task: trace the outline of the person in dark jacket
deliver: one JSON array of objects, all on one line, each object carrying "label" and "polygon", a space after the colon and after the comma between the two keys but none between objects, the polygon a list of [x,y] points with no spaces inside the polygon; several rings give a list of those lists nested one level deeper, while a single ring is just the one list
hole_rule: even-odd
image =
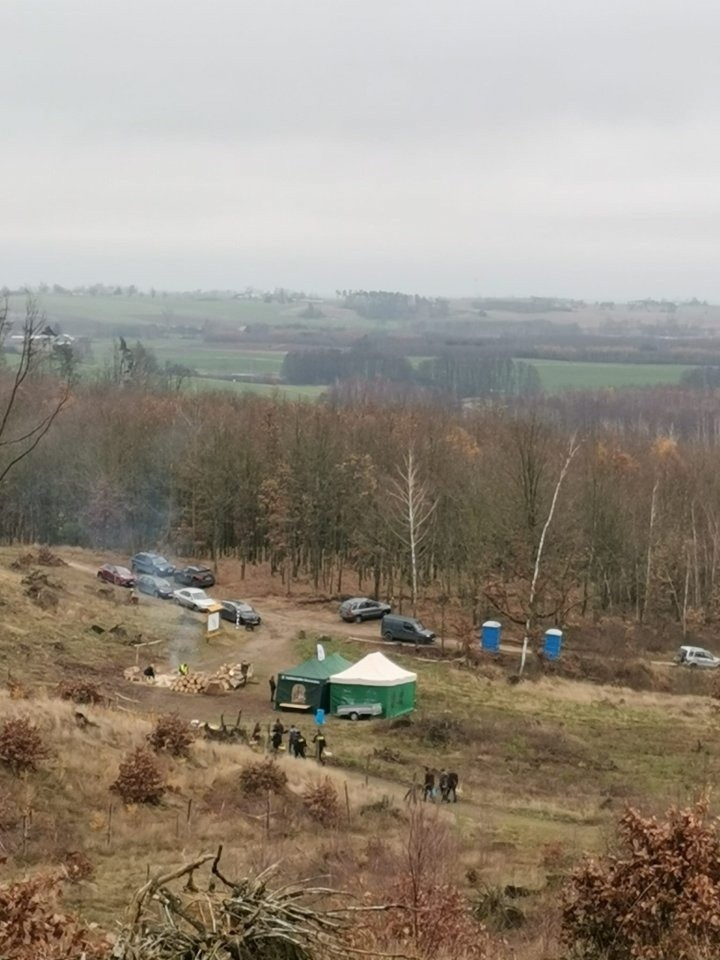
[{"label": "person in dark jacket", "polygon": [[268,681],[269,686],[270,690],[270,702],[274,702],[275,696],[276,686],[276,682],[274,676],[271,676]]},{"label": "person in dark jacket", "polygon": [[448,803],[449,801],[450,795],[452,795],[452,802],[457,802],[457,788],[459,784],[459,778],[457,773],[451,771],[447,774],[448,782]]},{"label": "person in dark jacket", "polygon": [[427,767],[425,767],[423,795],[423,801],[434,800],[435,778],[434,772]]},{"label": "person in dark jacket", "polygon": [[318,730],[313,739],[313,743],[316,744],[317,752],[317,759],[321,765],[325,765],[324,754],[327,745],[325,737],[322,730]]},{"label": "person in dark jacket", "polygon": [[441,797],[441,802],[449,802],[449,776],[446,770],[443,768],[440,773],[438,781],[438,785]]},{"label": "person in dark jacket", "polygon": [[290,755],[296,757],[298,756],[297,751],[297,741],[299,734],[297,727],[293,724],[289,730],[288,739],[288,750]]},{"label": "person in dark jacket", "polygon": [[298,731],[295,747],[297,757],[304,759],[306,758],[306,754],[307,742],[301,731]]}]

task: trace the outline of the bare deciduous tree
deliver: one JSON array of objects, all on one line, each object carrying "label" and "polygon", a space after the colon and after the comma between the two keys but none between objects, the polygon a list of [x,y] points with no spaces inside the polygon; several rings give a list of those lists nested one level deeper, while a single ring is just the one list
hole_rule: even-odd
[{"label": "bare deciduous tree", "polygon": [[[39,405],[32,387],[36,382],[34,378],[47,358],[47,343],[43,332],[47,323],[46,317],[41,313],[35,300],[28,296],[21,332],[16,340],[19,357],[16,368],[0,374],[0,485],[15,466],[32,453],[47,433],[70,398],[70,379],[61,380],[58,388],[41,398]],[[0,350],[9,338],[12,325],[7,297],[0,307]]]},{"label": "bare deciduous tree", "polygon": [[398,477],[392,480],[389,489],[389,494],[396,507],[395,515],[391,519],[391,526],[397,537],[408,550],[410,563],[411,598],[413,614],[415,616],[418,590],[418,561],[421,550],[431,529],[430,522],[437,505],[437,499],[432,499],[427,484],[421,480],[413,447],[410,446],[402,464],[398,469]]}]

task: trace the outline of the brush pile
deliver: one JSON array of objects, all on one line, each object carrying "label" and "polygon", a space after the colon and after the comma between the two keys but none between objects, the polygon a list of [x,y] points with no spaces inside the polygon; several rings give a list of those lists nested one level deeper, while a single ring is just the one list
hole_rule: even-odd
[{"label": "brush pile", "polygon": [[[207,855],[181,868],[150,880],[136,894],[131,905],[129,923],[119,936],[113,956],[121,960],[175,960],[180,957],[228,957],[244,960],[316,960],[327,955],[348,955],[343,948],[342,935],[347,925],[346,911],[323,908],[320,902],[332,896],[333,890],[310,888],[307,884],[270,886],[278,867],[274,867],[254,877],[234,881],[226,878],[219,869],[222,847],[216,856]],[[196,884],[192,875],[212,860],[210,881],[199,877]],[[188,878],[182,889],[169,886],[184,877]]]}]

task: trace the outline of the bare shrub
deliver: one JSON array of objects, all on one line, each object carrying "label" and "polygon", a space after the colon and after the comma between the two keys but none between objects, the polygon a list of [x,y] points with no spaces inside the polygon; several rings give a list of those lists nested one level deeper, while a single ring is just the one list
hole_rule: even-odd
[{"label": "bare shrub", "polygon": [[472,909],[473,914],[477,920],[483,923],[490,929],[496,932],[502,932],[521,927],[525,922],[525,914],[517,905],[507,891],[505,887],[488,884],[480,884]]},{"label": "bare shrub", "polygon": [[11,700],[16,700],[31,699],[33,695],[33,691],[30,687],[13,677],[9,675],[7,683],[8,693]]},{"label": "bare shrub", "polygon": [[49,755],[49,750],[42,735],[34,724],[25,717],[7,719],[0,728],[0,762],[6,766],[16,775],[36,770],[38,763]]},{"label": "bare shrub", "polygon": [[59,555],[55,554],[46,545],[39,548],[37,556],[37,564],[44,566],[52,566],[56,567],[69,565]]},{"label": "bare shrub", "polygon": [[67,700],[80,704],[98,704],[103,702],[103,697],[97,684],[90,681],[61,681],[57,687],[57,692],[60,699]]},{"label": "bare shrub", "polygon": [[287,776],[271,758],[260,761],[254,762],[243,767],[239,775],[240,787],[245,796],[253,796],[268,792],[282,793],[287,783]]},{"label": "bare shrub", "polygon": [[443,716],[423,716],[413,721],[410,730],[411,735],[433,747],[443,747],[452,743],[465,742],[477,736],[477,727],[473,723],[469,723],[451,715]]},{"label": "bare shrub", "polygon": [[110,945],[106,938],[74,917],[62,914],[58,907],[61,883],[57,876],[40,875],[32,878],[0,887],[0,942],[3,956],[17,960],[103,960],[109,955]]},{"label": "bare shrub", "polygon": [[83,852],[74,850],[76,851],[67,851],[62,858],[62,866],[68,880],[75,883],[89,879],[94,875],[94,867],[92,862]]},{"label": "bare shrub", "polygon": [[686,810],[671,809],[664,820],[653,817],[645,818],[635,809],[628,809],[618,824],[619,849],[617,853],[596,861],[590,860],[577,869],[565,889],[562,919],[564,941],[581,960],[685,960],[701,956],[717,956],[720,947],[720,842],[715,823],[706,822],[707,805],[704,801]]},{"label": "bare shrub", "polygon": [[451,944],[453,960],[487,960],[491,956],[492,943],[483,926],[474,918],[468,902],[451,879],[451,864],[456,860],[456,852],[448,828],[434,816],[429,816],[423,807],[415,807],[410,812],[403,856],[396,881],[388,892],[388,898],[399,907],[364,926],[367,931],[369,925],[375,945],[383,949],[399,947],[424,960],[438,957]]},{"label": "bare shrub", "polygon": [[156,758],[152,752],[146,748],[138,747],[126,756],[120,765],[117,779],[112,785],[110,789],[119,794],[124,803],[156,804],[160,801],[166,789],[165,780]]},{"label": "bare shrub", "polygon": [[333,826],[339,822],[341,811],[338,795],[335,786],[329,776],[319,781],[309,781],[306,785],[303,795],[303,803],[310,818],[324,826]]},{"label": "bare shrub", "polygon": [[147,738],[152,749],[156,752],[164,752],[176,757],[188,757],[194,737],[188,723],[176,714],[167,714],[159,716],[152,731]]}]

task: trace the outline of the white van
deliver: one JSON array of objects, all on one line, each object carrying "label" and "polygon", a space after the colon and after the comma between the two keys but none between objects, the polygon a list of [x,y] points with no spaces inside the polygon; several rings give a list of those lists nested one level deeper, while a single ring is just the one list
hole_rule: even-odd
[{"label": "white van", "polygon": [[715,668],[720,667],[720,658],[711,653],[705,649],[691,646],[681,646],[678,651],[675,658],[675,662],[679,665],[694,667],[698,667]]}]

